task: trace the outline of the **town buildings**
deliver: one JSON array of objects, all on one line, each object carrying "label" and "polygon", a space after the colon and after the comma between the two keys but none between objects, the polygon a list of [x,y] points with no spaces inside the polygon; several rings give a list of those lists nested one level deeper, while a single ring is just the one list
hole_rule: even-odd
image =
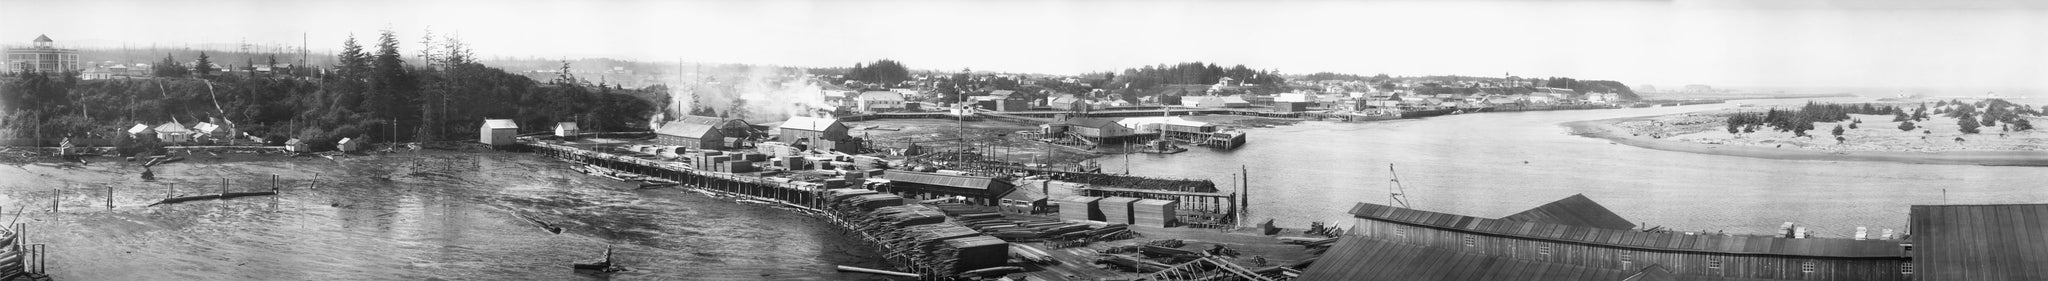
[{"label": "town buildings", "polygon": [[52,39],[44,35],[39,35],[28,46],[10,47],[6,48],[6,73],[26,72],[55,73],[69,71],[79,71],[84,70],[80,63],[78,50],[74,49],[59,48]]}]

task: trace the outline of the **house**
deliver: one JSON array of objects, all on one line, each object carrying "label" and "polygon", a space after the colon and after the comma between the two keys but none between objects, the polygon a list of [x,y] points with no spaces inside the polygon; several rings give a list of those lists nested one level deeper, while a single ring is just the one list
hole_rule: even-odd
[{"label": "house", "polygon": [[654,143],[662,145],[679,146],[695,149],[716,150],[739,146],[728,142],[728,138],[737,139],[744,139],[752,137],[752,129],[744,120],[699,116],[685,116],[680,119],[666,123],[655,130],[657,136]]},{"label": "house", "polygon": [[480,135],[479,142],[485,144],[495,147],[509,146],[514,144],[514,138],[518,133],[519,127],[512,119],[486,119],[480,126]]},{"label": "house", "polygon": [[581,132],[577,122],[558,122],[553,128],[554,134],[559,137],[566,138],[572,138]]},{"label": "house", "polygon": [[191,136],[195,141],[204,138],[208,138],[214,136],[219,133],[222,133],[221,127],[212,123],[206,122],[200,122],[191,127],[195,133]]},{"label": "house", "polygon": [[1072,94],[1064,94],[1054,98],[1049,102],[1048,106],[1056,110],[1085,112],[1090,110],[1091,105],[1084,99]]},{"label": "house", "polygon": [[193,132],[185,126],[179,123],[174,120],[158,126],[153,129],[156,133],[159,140],[165,142],[182,142],[189,141]]},{"label": "house", "polygon": [[812,117],[796,116],[784,122],[779,126],[780,134],[778,140],[793,146],[798,146],[808,150],[834,150],[848,152],[857,151],[857,146],[850,150],[840,146],[841,142],[852,144],[849,140],[853,139],[848,133],[849,128],[837,119]]},{"label": "house", "polygon": [[887,111],[904,108],[905,101],[901,93],[889,91],[868,91],[860,94],[857,100],[857,107],[860,111],[867,112],[874,112]]},{"label": "house", "polygon": [[139,138],[139,137],[147,135],[152,137],[154,134],[151,130],[152,127],[144,124],[136,124],[127,130],[131,137]]}]

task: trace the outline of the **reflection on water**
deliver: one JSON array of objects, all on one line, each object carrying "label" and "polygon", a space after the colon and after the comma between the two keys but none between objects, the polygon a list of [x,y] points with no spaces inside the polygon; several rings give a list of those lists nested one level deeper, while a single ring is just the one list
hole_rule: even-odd
[{"label": "reflection on water", "polygon": [[[609,277],[632,279],[746,280],[850,280],[869,276],[833,272],[834,264],[886,268],[872,250],[825,223],[787,211],[714,199],[678,189],[632,190],[632,186],[567,172],[563,164],[524,154],[501,153],[480,156],[481,172],[462,172],[450,175],[413,175],[397,166],[398,157],[361,157],[341,160],[346,166],[321,158],[235,163],[181,163],[160,167],[166,183],[143,183],[112,179],[117,168],[102,167],[92,171],[22,170],[0,174],[10,178],[49,174],[88,174],[76,178],[117,182],[116,210],[104,209],[104,193],[71,192],[59,200],[66,211],[54,214],[31,211],[22,218],[33,225],[32,243],[50,243],[52,273],[61,280],[390,280],[395,279],[556,280],[603,279],[570,271],[569,264],[597,259],[607,243],[616,246],[618,261],[632,270]],[[269,173],[288,179],[308,179],[318,172],[324,180],[317,188],[289,180],[282,196],[142,207],[166,195],[168,183],[177,183],[183,194],[218,191],[220,177],[231,177],[237,190],[266,188]],[[11,190],[0,200],[10,208],[48,200],[50,196]],[[529,215],[569,229],[559,236],[545,232],[513,214]]]},{"label": "reflection on water", "polygon": [[[1680,113],[1730,107],[1736,104],[1801,103],[1805,100],[1755,100],[1727,104],[1632,109],[1471,114],[1385,122],[1358,123],[1306,122],[1291,126],[1251,129],[1247,146],[1233,151],[1196,150],[1175,155],[1133,155],[1129,164],[1134,175],[1213,179],[1223,186],[1241,166],[1249,169],[1254,217],[1276,219],[1285,226],[1304,226],[1313,221],[1340,221],[1354,202],[1388,203],[1389,163],[1393,163],[1407,189],[1407,201],[1418,209],[1488,217],[1503,216],[1581,192],[1634,222],[1683,230],[1770,233],[1782,222],[1800,222],[1824,236],[1849,237],[1857,226],[1905,230],[1909,205],[1922,204],[2048,203],[2048,192],[2039,188],[2048,174],[2043,168],[1904,164],[1883,162],[1774,160],[1651,150],[1572,135],[1559,122]],[[1122,156],[1097,158],[1110,173],[1123,171]]]}]

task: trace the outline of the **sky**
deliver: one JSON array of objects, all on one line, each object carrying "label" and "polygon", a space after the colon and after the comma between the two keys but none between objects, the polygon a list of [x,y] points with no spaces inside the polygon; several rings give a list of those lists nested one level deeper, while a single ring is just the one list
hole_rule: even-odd
[{"label": "sky", "polygon": [[22,44],[42,33],[71,46],[170,45],[229,45],[241,42],[298,45],[303,35],[316,53],[334,49],[351,33],[368,43],[380,29],[393,29],[410,53],[424,30],[458,35],[481,56],[560,58],[604,57],[639,60],[720,62],[801,66],[844,66],[888,57],[919,69],[1071,74],[1188,61],[1201,61],[1294,73],[1333,72],[1363,74],[1569,77],[1674,87],[1686,84],[1770,87],[1914,87],[2048,90],[2048,5],[2037,1],[1977,0],[1576,1],[1562,0],[1496,1],[726,1],[244,1],[44,1],[0,0],[0,43]]}]

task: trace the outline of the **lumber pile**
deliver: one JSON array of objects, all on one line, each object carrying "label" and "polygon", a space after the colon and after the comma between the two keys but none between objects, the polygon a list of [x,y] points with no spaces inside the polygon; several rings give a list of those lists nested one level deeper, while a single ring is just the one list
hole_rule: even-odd
[{"label": "lumber pile", "polygon": [[948,275],[1006,265],[1010,255],[1007,242],[953,222],[948,222],[941,208],[924,205],[903,205],[902,198],[893,195],[868,193],[849,190],[832,190],[827,192],[833,199],[828,205],[829,212],[845,226],[866,236],[884,248],[884,256],[899,264],[910,265],[912,273],[930,276]]},{"label": "lumber pile", "polygon": [[1139,200],[1138,198],[1120,197],[1108,197],[1097,201],[1096,205],[1104,217],[1104,222],[1129,224],[1133,223],[1133,203]]},{"label": "lumber pile", "polygon": [[1168,200],[1148,199],[1142,199],[1131,203],[1131,212],[1132,220],[1131,224],[1136,225],[1163,227],[1170,227],[1175,220],[1176,214],[1177,202]]}]

